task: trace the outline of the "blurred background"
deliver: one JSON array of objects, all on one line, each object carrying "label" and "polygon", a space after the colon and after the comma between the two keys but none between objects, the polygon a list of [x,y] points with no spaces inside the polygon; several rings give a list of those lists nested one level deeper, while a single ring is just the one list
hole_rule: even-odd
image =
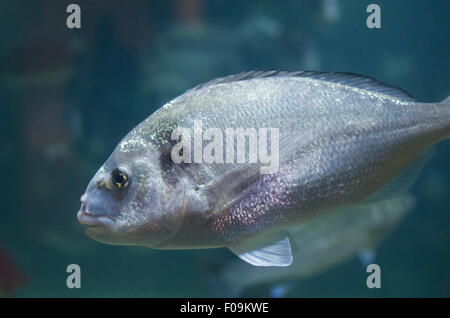
[{"label": "blurred background", "polygon": [[[0,217],[0,295],[26,297],[100,297],[192,297],[227,296],[226,288],[222,288],[222,268],[236,257],[226,249],[187,251],[156,251],[144,248],[107,246],[89,239],[76,219],[80,196],[94,174],[124,135],[162,105],[197,84],[222,76],[249,70],[305,70],[354,72],[374,77],[381,81],[407,90],[421,102],[438,102],[450,95],[450,1],[376,0],[269,1],[193,0],[151,1],[25,1],[0,1],[0,109],[2,118],[0,164],[3,175],[0,185],[1,206]],[[287,297],[412,297],[450,296],[450,141],[438,144],[436,154],[412,190],[416,203],[415,207],[379,246],[375,260],[382,267],[382,289],[369,290],[365,284],[367,273],[355,256],[325,272],[301,279],[292,278]],[[66,266],[73,263],[80,265],[82,289],[66,288]],[[381,6],[381,29],[368,29],[366,8],[371,2]],[[81,29],[68,29],[66,7],[75,2],[81,7]],[[257,285],[240,291],[241,296],[269,296],[274,283]]]}]

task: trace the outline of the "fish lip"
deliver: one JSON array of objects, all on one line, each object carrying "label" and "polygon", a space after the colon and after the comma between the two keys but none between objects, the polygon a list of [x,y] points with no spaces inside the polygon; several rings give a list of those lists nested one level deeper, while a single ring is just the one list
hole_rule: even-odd
[{"label": "fish lip", "polygon": [[102,226],[102,224],[103,223],[99,222],[99,218],[87,213],[82,209],[80,209],[77,214],[77,218],[80,224],[91,226]]},{"label": "fish lip", "polygon": [[94,229],[108,229],[114,232],[117,231],[118,225],[117,227],[116,220],[108,216],[97,216],[90,214],[82,207],[78,212],[77,214],[77,218],[80,224],[87,225],[89,231],[90,228]]}]

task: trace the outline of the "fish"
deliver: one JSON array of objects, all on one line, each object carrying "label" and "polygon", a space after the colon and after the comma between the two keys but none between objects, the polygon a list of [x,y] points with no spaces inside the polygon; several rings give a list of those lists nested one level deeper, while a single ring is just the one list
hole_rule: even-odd
[{"label": "fish", "polygon": [[[105,244],[145,246],[154,249],[192,249],[227,248],[241,259],[255,266],[289,266],[293,260],[293,229],[320,216],[347,207],[381,201],[400,196],[412,186],[428,160],[431,146],[450,137],[450,97],[438,103],[420,103],[405,91],[379,82],[369,77],[347,73],[299,71],[251,71],[219,78],[192,88],[159,108],[125,136],[93,177],[81,198],[81,206],[77,214],[78,221],[86,226],[86,235]],[[227,143],[220,140],[223,135],[230,137]]]},{"label": "fish", "polygon": [[[298,280],[315,276],[359,254],[368,255],[373,253],[381,243],[415,207],[415,198],[408,193],[395,198],[367,204],[350,206],[331,213],[327,213],[299,226],[290,233],[297,247],[292,264],[287,267],[256,267],[243,262],[232,261],[224,265],[219,274],[222,280],[220,290],[233,295],[240,294],[248,288],[263,285],[271,285],[275,294],[284,293],[293,287],[293,283]],[[375,260],[365,258],[364,268]]]}]

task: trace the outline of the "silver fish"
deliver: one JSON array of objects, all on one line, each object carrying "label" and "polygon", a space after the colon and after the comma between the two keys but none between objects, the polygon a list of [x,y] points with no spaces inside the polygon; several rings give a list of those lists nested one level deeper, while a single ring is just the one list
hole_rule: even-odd
[{"label": "silver fish", "polygon": [[[80,223],[89,225],[86,232],[90,237],[105,243],[125,245],[141,245],[156,249],[190,249],[226,247],[248,263],[259,266],[289,266],[293,261],[289,230],[328,212],[356,204],[378,201],[398,196],[411,186],[428,156],[423,154],[428,147],[450,136],[450,97],[440,103],[419,103],[402,90],[388,86],[366,77],[343,73],[289,72],[248,72],[217,79],[192,89],[166,104],[133,129],[118,145],[90,182],[81,200],[82,204],[77,216]],[[175,163],[173,149],[191,136],[185,131],[195,126],[195,121],[201,121],[202,126],[223,131],[230,128],[257,129],[265,128],[278,129],[278,138],[270,141],[271,154],[276,154],[278,169],[271,173],[262,173],[266,161],[252,161],[250,142],[244,145],[249,161],[230,163]],[[229,149],[216,147],[214,151],[238,150],[240,146],[235,144]],[[204,150],[212,141],[205,138],[199,142]],[[172,136],[175,131],[183,131],[181,135]]]},{"label": "silver fish", "polygon": [[400,197],[364,205],[357,205],[341,209],[332,213],[326,213],[290,231],[292,240],[298,248],[293,253],[294,258],[292,264],[287,267],[258,267],[249,265],[243,262],[233,261],[223,267],[220,274],[227,290],[239,293],[248,288],[265,284],[278,284],[291,283],[295,280],[314,276],[329,269],[362,252],[374,251],[380,243],[414,207],[415,201],[411,195],[405,194]]}]

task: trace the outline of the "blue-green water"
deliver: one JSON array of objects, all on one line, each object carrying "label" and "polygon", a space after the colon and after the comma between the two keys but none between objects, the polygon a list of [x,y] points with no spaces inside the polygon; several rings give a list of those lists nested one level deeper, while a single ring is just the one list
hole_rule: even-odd
[{"label": "blue-green water", "polygon": [[[383,82],[403,88],[420,101],[440,101],[450,95],[450,1],[331,1],[232,1],[181,0],[177,1],[75,1],[81,6],[81,29],[67,29],[66,24],[66,6],[74,1],[5,1],[0,3],[0,88],[2,119],[0,159],[2,178],[0,185],[2,208],[0,214],[0,246],[9,253],[28,282],[9,296],[64,296],[185,297],[224,296],[217,280],[221,266],[236,257],[227,250],[158,251],[142,248],[103,245],[88,238],[76,219],[80,196],[91,178],[123,136],[142,120],[166,102],[192,86],[216,77],[256,69],[342,71],[369,75]],[[446,296],[450,296],[450,142],[446,141],[437,146],[436,155],[426,167],[412,191],[417,200],[417,206],[379,247],[376,260],[382,269],[382,289],[367,289],[365,270],[355,258],[317,276],[297,281],[287,297],[321,296]],[[66,266],[73,263],[81,265],[82,289],[67,289],[66,284]],[[366,7],[371,3],[378,3],[381,9],[381,29],[368,29]],[[265,285],[244,291],[243,296],[267,296],[271,286]],[[0,274],[0,292],[6,278]]]}]

